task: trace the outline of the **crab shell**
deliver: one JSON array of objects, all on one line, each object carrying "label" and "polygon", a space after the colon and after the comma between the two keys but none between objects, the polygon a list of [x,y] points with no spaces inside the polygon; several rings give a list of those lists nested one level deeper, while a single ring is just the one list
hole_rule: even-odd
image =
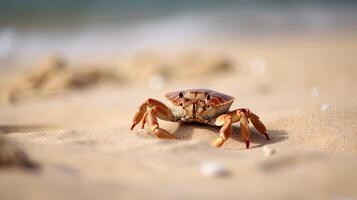
[{"label": "crab shell", "polygon": [[230,96],[216,91],[205,89],[190,89],[186,90],[171,92],[164,95],[170,101],[171,105],[171,110],[174,115],[181,121],[188,122],[197,122],[211,124],[212,119],[222,114],[227,112],[234,100],[234,98]]}]

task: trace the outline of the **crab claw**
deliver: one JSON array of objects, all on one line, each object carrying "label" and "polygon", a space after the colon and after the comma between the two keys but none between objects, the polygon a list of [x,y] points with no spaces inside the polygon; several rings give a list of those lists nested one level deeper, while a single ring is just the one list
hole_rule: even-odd
[{"label": "crab claw", "polygon": [[157,127],[153,132],[158,138],[167,139],[178,139],[175,136],[165,130],[161,128]]},{"label": "crab claw", "polygon": [[157,137],[165,139],[176,139],[176,137],[170,133],[163,129],[159,127],[158,118],[169,121],[174,121],[175,117],[174,116],[167,106],[160,102],[160,101],[153,99],[149,99],[142,104],[137,112],[134,117],[132,127],[131,125],[131,129],[132,131],[134,127],[141,122],[141,129],[142,127],[143,129],[146,124],[148,126],[152,133],[154,133]]},{"label": "crab claw", "polygon": [[214,147],[218,147],[217,148],[222,146],[225,141],[224,138],[220,137],[219,137],[213,141],[211,145]]}]

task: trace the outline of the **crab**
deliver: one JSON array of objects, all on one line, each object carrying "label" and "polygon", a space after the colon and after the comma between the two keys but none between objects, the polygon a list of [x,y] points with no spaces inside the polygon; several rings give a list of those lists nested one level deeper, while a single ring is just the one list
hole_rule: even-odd
[{"label": "crab", "polygon": [[252,112],[247,108],[244,108],[228,111],[234,100],[234,97],[215,91],[207,89],[190,89],[188,90],[183,90],[166,93],[165,96],[170,102],[170,108],[160,101],[150,98],[143,103],[142,103],[134,117],[130,130],[133,130],[135,126],[141,122],[143,129],[146,124],[153,134],[155,134],[158,138],[171,139],[176,139],[176,137],[164,129],[159,126],[158,119],[174,122],[196,122],[213,126],[221,127],[220,129],[219,136],[212,142],[212,146],[217,147],[221,147],[227,139],[229,139],[232,134],[232,123],[240,122],[240,133],[242,138],[245,142],[247,148],[249,148],[250,141],[249,120],[260,134],[264,135],[267,140],[270,140],[269,135],[267,133],[266,128],[257,115]]}]

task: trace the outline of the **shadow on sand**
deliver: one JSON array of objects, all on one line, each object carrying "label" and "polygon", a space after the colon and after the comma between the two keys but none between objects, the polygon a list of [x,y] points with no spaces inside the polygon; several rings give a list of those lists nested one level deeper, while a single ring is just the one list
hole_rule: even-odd
[{"label": "shadow on sand", "polygon": [[[250,148],[258,148],[268,144],[271,144],[278,143],[287,139],[288,138],[288,134],[286,131],[282,130],[268,130],[267,132],[270,137],[270,140],[268,140],[253,127],[250,127],[250,139],[251,143],[255,143],[250,146]],[[179,138],[185,140],[189,140],[191,139],[195,129],[203,129],[210,133],[214,133],[218,136],[220,128],[221,127],[216,127],[208,126],[203,124],[189,123],[180,123],[174,132],[175,133],[180,133],[175,135]],[[233,133],[231,137],[231,139],[232,139],[243,144],[245,144],[243,140],[240,136],[240,127],[238,126],[233,126]]]},{"label": "shadow on sand", "polygon": [[30,124],[28,125],[0,125],[0,134],[7,134],[19,132],[32,132],[37,131],[52,130],[57,129],[59,128],[51,125],[48,125],[34,124]]}]

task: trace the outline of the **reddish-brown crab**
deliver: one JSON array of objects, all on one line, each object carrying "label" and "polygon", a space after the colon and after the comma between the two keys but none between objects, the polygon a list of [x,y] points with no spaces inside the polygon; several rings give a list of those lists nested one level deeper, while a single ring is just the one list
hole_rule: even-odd
[{"label": "reddish-brown crab", "polygon": [[131,128],[131,131],[138,123],[142,122],[142,127],[143,129],[146,123],[150,129],[157,137],[161,138],[174,139],[176,137],[160,127],[157,118],[168,121],[177,122],[197,122],[207,124],[213,126],[221,126],[219,137],[212,143],[213,146],[218,147],[222,146],[225,141],[232,135],[232,123],[240,121],[240,128],[241,136],[245,142],[248,149],[249,147],[249,120],[251,121],[255,128],[269,140],[270,139],[267,133],[264,124],[260,121],[258,116],[253,113],[247,108],[228,111],[234,100],[231,96],[207,89],[189,89],[191,90],[186,90],[171,92],[165,94],[166,98],[171,102],[171,109],[161,102],[154,99],[149,99],[140,106],[139,111],[135,114]]}]

